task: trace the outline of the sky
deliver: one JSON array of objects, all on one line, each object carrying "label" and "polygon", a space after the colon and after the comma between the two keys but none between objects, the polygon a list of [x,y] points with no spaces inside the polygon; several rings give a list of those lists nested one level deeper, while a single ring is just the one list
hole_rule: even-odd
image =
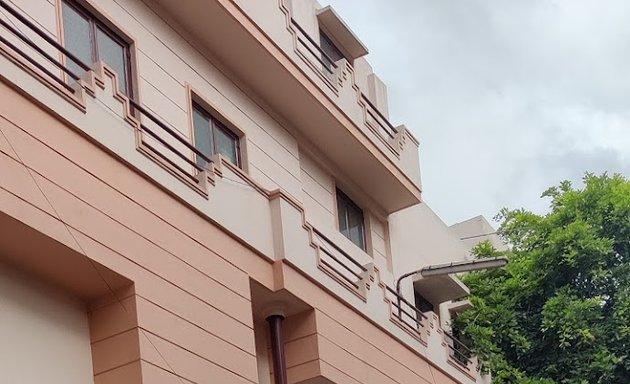
[{"label": "sky", "polygon": [[630,21],[630,0],[321,0],[323,5],[331,4],[371,52],[367,58],[377,74],[388,86],[390,119],[394,125],[404,123],[419,140],[424,200],[449,225],[480,214],[490,219],[502,208],[524,208],[539,213],[546,212],[549,200],[539,198],[543,191],[563,180],[570,180],[579,187],[584,171],[618,173],[630,178]]}]

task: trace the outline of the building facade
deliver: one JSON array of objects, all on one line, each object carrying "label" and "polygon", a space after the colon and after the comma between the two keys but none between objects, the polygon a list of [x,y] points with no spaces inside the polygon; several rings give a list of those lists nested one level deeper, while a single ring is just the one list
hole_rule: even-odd
[{"label": "building facade", "polygon": [[467,251],[444,223],[422,202],[418,142],[404,125],[393,125],[389,119],[386,87],[369,66],[366,48],[332,8],[305,0],[0,0],[0,351],[3,383],[146,383],[337,383],[481,383],[475,358],[446,331],[448,312],[440,309],[469,292],[455,276],[411,277],[396,290],[397,276],[431,265],[466,259]]}]

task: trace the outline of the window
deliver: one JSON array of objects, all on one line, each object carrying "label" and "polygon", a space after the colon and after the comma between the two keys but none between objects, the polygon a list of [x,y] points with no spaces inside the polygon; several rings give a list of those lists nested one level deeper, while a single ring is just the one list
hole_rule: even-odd
[{"label": "window", "polygon": [[323,57],[322,60],[325,66],[329,72],[333,73],[333,64],[345,57],[328,36],[320,30],[320,45],[323,52],[325,53],[327,57]]},{"label": "window", "polygon": [[[236,135],[216,119],[196,104],[193,104],[193,122],[195,147],[201,152],[209,157],[215,154],[220,154],[226,157],[235,165],[240,166],[239,139]],[[202,159],[197,159],[197,163],[201,166],[205,166],[205,161]]]},{"label": "window", "polygon": [[365,251],[366,250],[365,241],[365,233],[363,212],[348,196],[341,191],[337,189],[337,205],[339,228],[340,232],[359,247]]},{"label": "window", "polygon": [[[118,76],[120,91],[131,98],[130,60],[129,45],[92,15],[79,6],[66,0],[62,4],[63,29],[65,48],[86,64],[102,61],[115,70]],[[76,74],[81,73],[81,68],[70,59],[67,59],[67,67]]]}]

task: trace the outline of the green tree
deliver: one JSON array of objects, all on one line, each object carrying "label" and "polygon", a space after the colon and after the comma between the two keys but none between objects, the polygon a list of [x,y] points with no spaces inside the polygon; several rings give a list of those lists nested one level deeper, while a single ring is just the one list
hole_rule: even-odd
[{"label": "green tree", "polygon": [[[474,308],[460,315],[454,324],[471,343],[472,348],[482,362],[482,369],[492,372],[494,383],[561,384],[630,384],[630,181],[622,176],[596,175],[586,173],[582,189],[575,189],[568,180],[542,194],[551,199],[550,212],[542,216],[521,209],[501,211],[497,217],[501,222],[499,233],[512,248],[504,253],[511,261],[505,269],[469,273],[463,279],[470,288]],[[489,257],[501,255],[488,243],[481,243],[473,250],[478,257]]]}]

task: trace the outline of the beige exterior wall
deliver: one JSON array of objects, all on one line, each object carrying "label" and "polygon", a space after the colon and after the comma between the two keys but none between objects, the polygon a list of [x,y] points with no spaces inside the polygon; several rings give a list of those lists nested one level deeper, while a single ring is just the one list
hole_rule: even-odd
[{"label": "beige exterior wall", "polygon": [[[394,255],[404,255],[404,257],[393,257],[394,275],[399,276],[410,271],[419,270],[426,266],[443,264],[447,262],[467,260],[468,253],[466,249],[450,231],[448,226],[433,212],[426,203],[399,212],[390,217],[390,235]],[[409,300],[413,300],[413,277],[402,281],[402,289],[405,295]],[[449,319],[442,310],[441,323],[446,324]],[[440,308],[435,308],[436,314],[440,314]]]},{"label": "beige exterior wall", "polygon": [[485,217],[480,215],[459,223],[454,224],[449,227],[451,231],[462,243],[469,253],[478,243],[485,241],[489,241],[497,250],[502,251],[506,250],[507,246],[497,234],[494,228]]},{"label": "beige exterior wall", "polygon": [[[287,338],[294,383],[312,379],[361,383],[472,382],[474,374],[452,365],[437,315],[410,325],[396,319],[391,290],[396,276],[427,265],[464,259],[465,254],[436,215],[423,203],[392,214],[353,178],[359,169],[363,180],[372,178],[371,169],[333,161],[331,153],[315,145],[242,79],[160,8],[166,3],[134,0],[86,1],[132,42],[137,93],[142,105],[187,141],[191,141],[191,99],[220,114],[219,119],[241,136],[242,170],[217,155],[211,168],[192,181],[146,146],[160,144],[147,136],[142,125],[160,132],[160,137],[187,155],[189,150],[144,116],[133,115],[125,97],[116,91],[114,73],[98,63],[86,74],[78,92],[72,96],[3,47],[0,66],[0,225],[9,230],[19,223],[65,247],[62,253],[72,254],[76,264],[96,263],[131,284],[108,285],[109,275],[95,277],[106,282],[97,294],[68,277],[55,277],[55,266],[41,267],[17,257],[18,241],[13,248],[3,244],[0,254],[38,278],[71,291],[88,309],[94,383],[261,383],[269,381],[267,344],[252,292],[252,281],[273,293],[287,292],[306,309],[301,321],[311,325]],[[374,157],[382,156],[399,170],[415,185],[421,184],[416,140],[402,127],[394,140],[385,140],[369,128],[360,94],[365,94],[384,116],[388,115],[386,88],[363,57],[346,70],[343,86],[329,88],[321,78],[316,83],[365,136],[352,145],[374,146]],[[316,37],[316,2],[228,1],[211,4],[246,14],[302,71],[313,70],[297,54],[287,23],[291,16]],[[368,251],[362,251],[337,231],[336,187],[348,194],[364,210]],[[52,36],[58,36],[58,0],[13,0],[13,4]],[[191,173],[191,166],[160,146],[163,156]],[[409,280],[404,297],[413,302]]]},{"label": "beige exterior wall", "polygon": [[2,381],[8,383],[35,383],[44,382],[54,384],[80,384],[93,383],[92,362],[90,356],[90,340],[86,306],[79,300],[41,282],[4,264],[0,264],[0,357],[2,364]]},{"label": "beige exterior wall", "polygon": [[442,221],[428,205],[424,203],[401,211],[390,216],[390,233],[394,255],[408,255],[407,257],[394,257],[394,270],[397,276],[407,271],[417,270],[424,266],[439,264],[449,261],[458,261],[465,260],[467,256],[467,250],[450,231],[448,226]]}]

